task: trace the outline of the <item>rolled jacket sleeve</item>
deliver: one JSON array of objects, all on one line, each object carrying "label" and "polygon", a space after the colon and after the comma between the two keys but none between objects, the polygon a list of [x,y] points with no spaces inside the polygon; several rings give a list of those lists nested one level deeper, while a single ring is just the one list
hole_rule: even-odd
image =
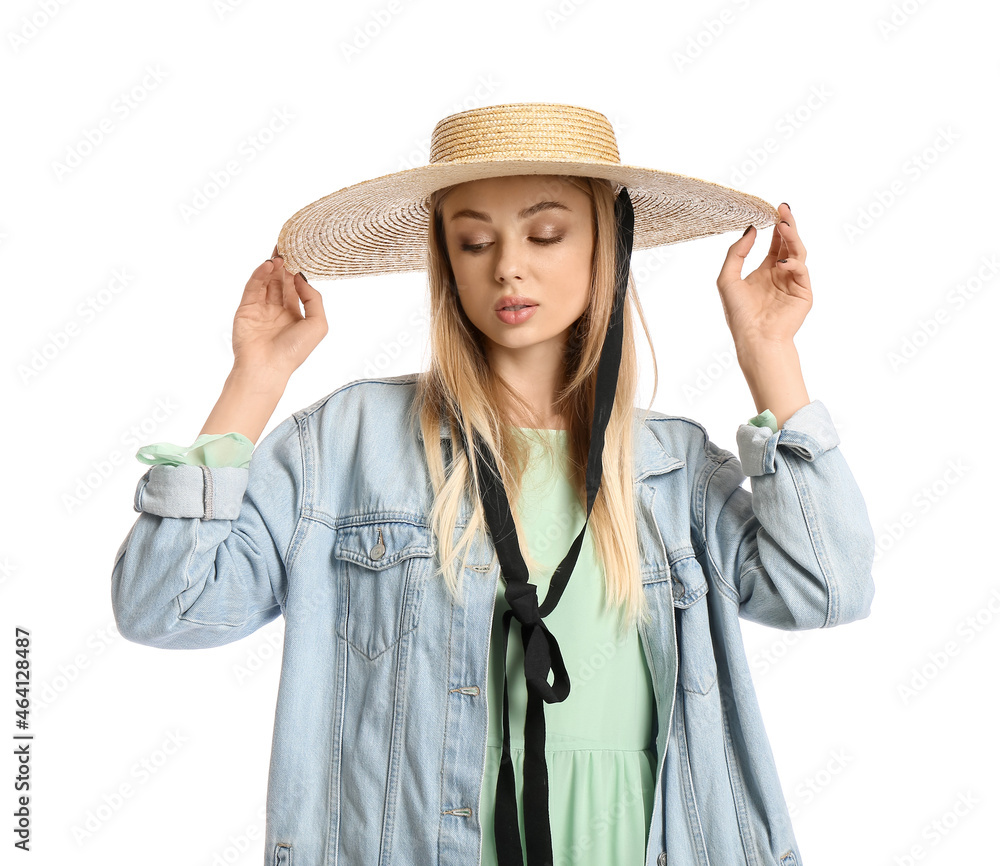
[{"label": "rolled jacket sleeve", "polygon": [[286,562],[301,512],[304,470],[300,431],[294,415],[273,430],[254,450],[248,467],[154,464],[138,481],[133,504],[140,515],[117,552],[111,580],[112,607],[120,633],[131,641],[163,648],[195,648],[216,646],[238,640],[275,618],[282,610],[287,588]]},{"label": "rolled jacket sleeve", "polygon": [[[779,430],[745,423],[737,431],[739,458],[707,441],[697,489],[704,500],[695,510],[697,528],[706,549],[709,566],[722,587],[739,605],[740,617],[767,625],[792,630],[834,626],[869,616],[874,590],[871,569],[875,552],[874,536],[862,494],[839,448],[839,438],[826,406],[816,399],[794,413]],[[749,476],[750,492],[741,485]]]},{"label": "rolled jacket sleeve", "polygon": [[135,493],[133,507],[135,511],[166,517],[237,520],[249,478],[248,469],[199,465],[153,465],[139,480]]}]

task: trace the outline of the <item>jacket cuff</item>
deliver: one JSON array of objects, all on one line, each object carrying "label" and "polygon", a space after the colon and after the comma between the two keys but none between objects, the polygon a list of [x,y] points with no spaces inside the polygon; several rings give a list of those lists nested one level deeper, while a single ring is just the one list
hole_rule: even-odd
[{"label": "jacket cuff", "polygon": [[151,467],[139,480],[134,497],[134,510],[165,517],[216,519],[234,520],[238,518],[249,477],[249,470],[245,468],[190,465],[171,466],[158,464]]},{"label": "jacket cuff", "polygon": [[766,426],[757,426],[747,422],[739,426],[736,437],[740,461],[745,475],[754,476],[775,472],[776,452],[779,444],[791,448],[798,456],[810,461],[840,444],[840,439],[827,408],[820,400],[813,400],[798,410],[788,418],[780,430],[775,431]]}]

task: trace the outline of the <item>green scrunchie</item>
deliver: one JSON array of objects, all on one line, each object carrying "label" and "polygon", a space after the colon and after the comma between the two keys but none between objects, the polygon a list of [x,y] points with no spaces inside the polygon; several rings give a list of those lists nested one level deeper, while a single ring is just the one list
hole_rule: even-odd
[{"label": "green scrunchie", "polygon": [[251,456],[254,449],[254,443],[242,434],[232,432],[224,434],[204,434],[199,436],[192,445],[186,448],[169,443],[162,442],[143,446],[135,454],[136,459],[147,465],[202,465],[210,467],[227,467],[248,468]]},{"label": "green scrunchie", "polygon": [[774,433],[778,432],[776,418],[770,410],[765,409],[763,412],[749,419],[747,423],[759,427],[769,427]]}]

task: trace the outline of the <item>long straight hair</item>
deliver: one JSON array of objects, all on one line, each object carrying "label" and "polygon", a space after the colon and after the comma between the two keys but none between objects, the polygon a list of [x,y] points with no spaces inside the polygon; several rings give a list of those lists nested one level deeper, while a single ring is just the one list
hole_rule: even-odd
[{"label": "long straight hair", "polygon": [[[431,195],[427,265],[431,306],[430,330],[431,358],[429,369],[419,375],[411,420],[419,421],[434,494],[431,523],[436,538],[442,576],[454,598],[461,599],[469,550],[477,534],[485,532],[486,524],[475,475],[463,450],[457,425],[460,412],[467,442],[472,446],[474,429],[490,450],[502,478],[526,565],[532,570],[540,567],[526,548],[523,524],[516,508],[530,447],[529,433],[511,424],[510,418],[525,418],[531,428],[543,426],[530,405],[490,368],[479,331],[462,309],[445,241],[441,203],[452,187],[447,187]],[[653,355],[655,396],[656,384],[655,355],[630,270],[623,314],[623,344],[616,393],[604,443],[602,480],[587,527],[598,561],[604,569],[607,605],[619,607],[621,629],[650,620],[641,582],[634,495],[633,454],[633,407],[639,379],[631,312],[637,313]],[[556,394],[555,411],[568,419],[567,436],[571,484],[586,513],[586,468],[596,390],[597,368],[614,301],[616,226],[614,213],[615,187],[604,178],[562,177],[587,193],[593,207],[594,247],[588,308],[573,325],[565,348],[563,384]],[[452,436],[452,458],[446,472],[439,433],[442,419],[448,422]],[[454,539],[463,496],[471,497],[472,515],[457,543]],[[539,440],[541,447],[550,447],[544,438]]]}]

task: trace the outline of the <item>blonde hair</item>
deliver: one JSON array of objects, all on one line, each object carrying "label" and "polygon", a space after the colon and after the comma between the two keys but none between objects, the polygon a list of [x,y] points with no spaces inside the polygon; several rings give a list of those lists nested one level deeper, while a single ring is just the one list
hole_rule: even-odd
[{"label": "blonde hair", "polygon": [[[481,336],[460,305],[445,241],[440,207],[451,186],[431,195],[427,263],[431,308],[430,328],[431,368],[418,376],[412,417],[419,421],[434,494],[431,521],[441,563],[439,570],[453,596],[460,599],[469,550],[476,535],[486,530],[483,508],[457,426],[458,411],[463,419],[466,441],[473,447],[475,429],[491,452],[506,489],[525,562],[529,569],[539,567],[526,548],[523,526],[515,508],[530,446],[526,433],[510,424],[510,417],[534,419],[530,427],[542,427],[530,405],[491,370],[480,340]],[[604,568],[608,605],[620,605],[624,628],[650,619],[641,583],[633,481],[633,406],[638,384],[638,365],[634,342],[632,309],[637,313],[648,341],[649,335],[630,270],[623,314],[623,346],[615,398],[605,437],[602,480],[587,527],[598,560]],[[613,184],[604,179],[563,177],[588,194],[593,206],[595,240],[589,306],[574,324],[566,346],[564,383],[557,394],[554,410],[568,419],[567,442],[572,486],[586,512],[586,468],[596,387],[597,368],[614,301],[616,228]],[[440,420],[447,419],[452,433],[452,460],[446,475],[440,444]],[[467,493],[473,504],[472,516],[457,542],[453,538],[462,499]],[[653,351],[655,396],[655,355]]]}]

